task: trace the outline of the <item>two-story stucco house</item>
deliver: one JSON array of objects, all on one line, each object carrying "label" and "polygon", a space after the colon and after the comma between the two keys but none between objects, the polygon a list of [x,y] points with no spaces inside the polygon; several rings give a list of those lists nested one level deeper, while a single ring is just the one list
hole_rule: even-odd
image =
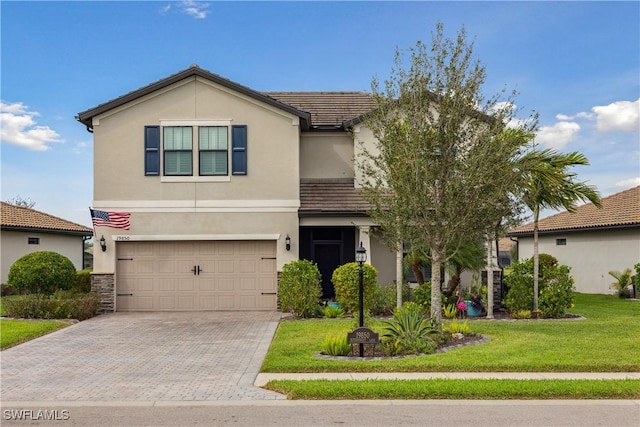
[{"label": "two-story stucco house", "polygon": [[372,144],[372,134],[363,128],[358,118],[373,106],[368,94],[360,92],[259,92],[194,66],[81,113],[76,117],[94,136],[94,208],[108,212],[130,212],[130,229],[96,227],[96,238],[105,237],[105,251],[95,250],[93,288],[102,294],[104,310],[237,310],[276,309],[277,276],[285,263],[301,258],[316,261],[323,276],[323,292],[326,299],[335,295],[330,280],[334,267],[354,260],[357,243],[362,242],[368,253],[368,261],[379,269],[379,283],[392,283],[396,276],[397,255],[380,245],[356,184],[358,172],[353,159],[359,148],[353,138]]}]

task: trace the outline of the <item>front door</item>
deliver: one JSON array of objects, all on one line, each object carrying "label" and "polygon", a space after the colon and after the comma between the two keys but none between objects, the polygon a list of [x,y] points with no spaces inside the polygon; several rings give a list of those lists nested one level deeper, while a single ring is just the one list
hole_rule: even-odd
[{"label": "front door", "polygon": [[334,270],[338,267],[347,263],[355,261],[355,227],[350,227],[300,227],[300,234],[301,243],[299,255],[301,259],[307,259],[316,263],[322,276],[322,283],[323,299],[331,299],[335,298],[335,291],[331,280]]},{"label": "front door", "polygon": [[335,291],[331,280],[334,270],[341,265],[341,247],[340,243],[314,243],[313,248],[314,256],[314,260],[317,264],[322,278],[322,288],[323,298],[327,299],[331,299],[335,298]]}]

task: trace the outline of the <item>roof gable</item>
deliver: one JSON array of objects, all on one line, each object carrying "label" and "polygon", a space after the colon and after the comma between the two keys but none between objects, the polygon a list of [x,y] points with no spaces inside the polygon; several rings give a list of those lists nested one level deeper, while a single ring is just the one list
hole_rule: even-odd
[{"label": "roof gable", "polygon": [[91,228],[78,224],[26,207],[12,205],[1,201],[1,211],[0,213],[2,229],[25,230],[56,232],[85,235],[92,235],[93,231]]},{"label": "roof gable", "polygon": [[[602,208],[598,209],[592,202],[578,207],[574,213],[566,211],[550,216],[539,221],[539,230],[542,234],[557,231],[578,231],[592,229],[634,227],[640,226],[640,185],[601,199]],[[507,235],[531,235],[533,231],[533,222],[518,227],[510,231]]]},{"label": "roof gable", "polygon": [[194,64],[188,68],[165,78],[133,91],[80,113],[79,112],[75,119],[84,124],[91,131],[93,117],[118,107],[173,84],[185,79],[195,76],[203,78],[260,101],[300,117],[302,129],[306,129],[310,121],[310,114],[278,100],[203,69]]}]

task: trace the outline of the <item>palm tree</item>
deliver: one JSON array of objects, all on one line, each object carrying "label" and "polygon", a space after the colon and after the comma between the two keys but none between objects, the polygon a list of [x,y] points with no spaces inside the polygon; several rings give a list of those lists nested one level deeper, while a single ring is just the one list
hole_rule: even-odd
[{"label": "palm tree", "polygon": [[596,207],[601,207],[599,195],[595,187],[582,182],[575,182],[577,174],[569,171],[568,168],[579,165],[588,165],[588,159],[582,154],[578,152],[573,152],[566,154],[549,149],[538,151],[531,151],[522,156],[520,164],[521,170],[521,188],[523,201],[533,213],[534,221],[534,269],[533,278],[534,284],[533,313],[537,313],[538,307],[539,264],[538,241],[538,232],[539,214],[542,209],[559,209],[563,208],[570,212],[575,212],[578,201],[591,201]]}]

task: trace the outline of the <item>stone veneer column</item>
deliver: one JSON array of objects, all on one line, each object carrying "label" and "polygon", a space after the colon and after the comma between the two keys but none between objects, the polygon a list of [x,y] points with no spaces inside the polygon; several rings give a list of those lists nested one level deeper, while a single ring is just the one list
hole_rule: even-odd
[{"label": "stone veneer column", "polygon": [[102,313],[115,311],[114,286],[114,274],[92,274],[91,279],[91,291],[99,294],[100,298],[100,302],[98,310]]}]

